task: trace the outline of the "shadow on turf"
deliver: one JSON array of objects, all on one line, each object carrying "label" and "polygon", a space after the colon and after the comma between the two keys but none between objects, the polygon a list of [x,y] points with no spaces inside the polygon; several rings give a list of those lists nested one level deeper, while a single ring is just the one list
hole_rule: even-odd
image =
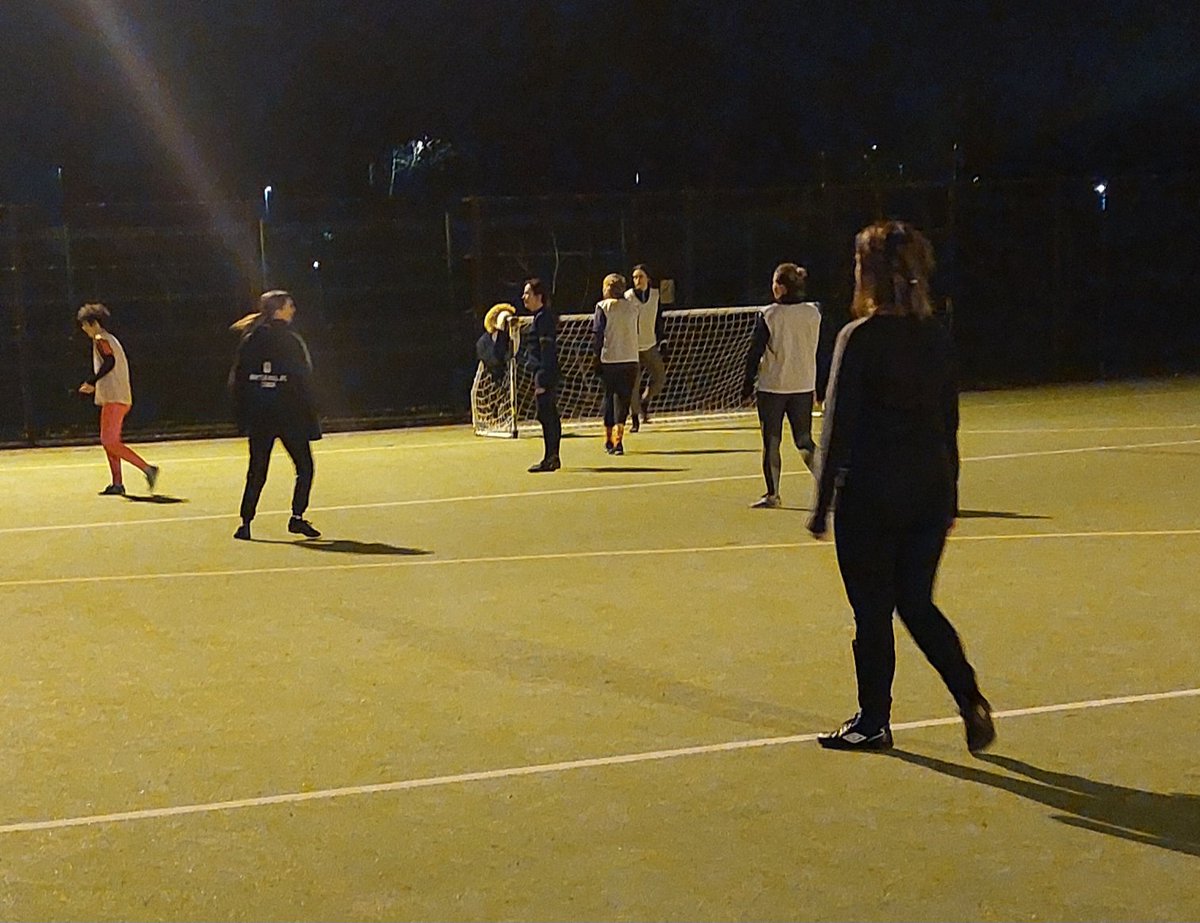
[{"label": "shadow on turf", "polygon": [[783,734],[795,734],[797,729],[827,723],[820,715],[774,702],[726,693],[714,685],[669,677],[640,666],[633,651],[627,659],[587,653],[490,631],[477,622],[469,631],[408,619],[393,612],[379,613],[355,612],[355,620],[402,640],[405,646],[473,670],[482,670],[523,683],[538,683],[584,691],[589,694],[606,693],[649,705],[674,707]]},{"label": "shadow on turf", "polygon": [[953,777],[1000,789],[1048,806],[1063,813],[1054,815],[1055,819],[1067,825],[1132,841],[1200,857],[1200,796],[1187,793],[1166,794],[1096,781],[1079,776],[1043,769],[1010,757],[985,753],[977,757],[1014,775],[1009,775],[900,750],[891,750],[885,755]]},{"label": "shadow on turf", "polygon": [[1044,520],[1052,518],[1044,515],[1018,513],[1009,511],[971,510],[959,510],[958,519],[997,519],[1020,520]]},{"label": "shadow on turf", "polygon": [[378,542],[364,542],[348,539],[329,539],[319,538],[290,541],[274,539],[252,539],[251,541],[264,544],[280,544],[315,551],[361,555],[380,555],[419,556],[432,554],[430,550],[399,546]]},{"label": "shadow on turf", "polygon": [[617,466],[582,467],[574,470],[585,471],[595,473],[647,473],[670,472],[680,472],[690,470],[686,468],[639,466]]},{"label": "shadow on turf", "polygon": [[186,498],[182,498],[166,495],[155,494],[153,495],[139,495],[125,494],[124,498],[129,501],[134,502],[160,504],[176,504],[189,502]]},{"label": "shadow on turf", "polygon": [[648,455],[702,455],[725,454],[736,454],[745,453],[758,454],[760,450],[745,448],[712,448],[710,449],[685,449],[667,450],[639,451],[639,454]]}]

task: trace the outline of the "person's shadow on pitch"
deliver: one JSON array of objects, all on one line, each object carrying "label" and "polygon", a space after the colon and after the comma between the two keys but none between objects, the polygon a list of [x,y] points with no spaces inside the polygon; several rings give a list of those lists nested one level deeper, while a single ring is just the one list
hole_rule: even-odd
[{"label": "person's shadow on pitch", "polygon": [[946,775],[994,787],[1046,805],[1063,813],[1054,815],[1054,819],[1068,825],[1194,856],[1200,857],[1200,795],[1178,792],[1167,794],[1096,781],[1079,776],[1043,769],[1010,757],[986,753],[975,757],[1014,774],[1008,775],[900,750],[891,750],[887,756],[927,768]]},{"label": "person's shadow on pitch", "polygon": [[263,544],[279,544],[314,551],[373,556],[421,556],[433,554],[430,550],[401,546],[397,546],[382,542],[365,542],[349,539],[334,539],[318,538],[288,541],[275,539],[251,539],[251,541]]},{"label": "person's shadow on pitch", "polygon": [[185,498],[183,498],[160,494],[142,495],[125,494],[124,497],[127,501],[133,502],[157,504],[176,504],[190,502]]}]

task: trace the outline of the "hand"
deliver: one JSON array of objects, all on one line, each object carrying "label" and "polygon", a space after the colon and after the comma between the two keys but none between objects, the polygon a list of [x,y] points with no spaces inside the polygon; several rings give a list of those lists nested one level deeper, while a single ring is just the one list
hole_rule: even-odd
[{"label": "hand", "polygon": [[755,386],[753,382],[746,381],[743,385],[741,392],[741,396],[743,400],[748,400],[755,395]]},{"label": "hand", "polygon": [[597,377],[602,377],[602,363],[599,356],[593,358],[592,369],[593,374]]},{"label": "hand", "polygon": [[546,393],[546,388],[541,386],[535,386],[535,396],[541,395]]},{"label": "hand", "polygon": [[87,395],[95,393],[95,385],[86,382],[81,384],[78,389],[79,393]]}]

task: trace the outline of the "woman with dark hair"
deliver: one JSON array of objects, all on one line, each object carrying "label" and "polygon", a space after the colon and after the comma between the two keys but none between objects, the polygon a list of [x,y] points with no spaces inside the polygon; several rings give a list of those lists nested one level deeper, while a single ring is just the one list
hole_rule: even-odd
[{"label": "woman with dark hair", "polygon": [[605,389],[604,407],[604,420],[606,436],[605,449],[609,454],[624,455],[623,434],[638,371],[638,306],[624,297],[626,280],[619,273],[611,273],[604,278],[602,290],[603,299],[597,303],[593,317],[594,356],[595,370],[603,380]]},{"label": "woman with dark hair", "polygon": [[[659,346],[664,342],[663,317],[660,308],[660,294],[646,264],[636,264],[632,271],[632,287],[624,293],[624,297],[638,306],[638,371],[631,397],[631,430],[637,433],[641,422],[650,422],[650,405],[661,392],[665,381],[665,367]],[[643,369],[648,377],[645,393],[640,392]]]},{"label": "woman with dark hair", "polygon": [[533,315],[526,355],[526,367],[533,374],[537,417],[542,427],[544,446],[543,459],[528,469],[530,473],[552,472],[562,467],[559,455],[562,429],[557,406],[557,393],[559,374],[557,358],[557,319],[550,309],[548,296],[541,278],[527,279],[522,294],[522,303]]},{"label": "woman with dark hair", "polygon": [[267,476],[274,440],[281,440],[297,471],[288,531],[313,539],[321,534],[304,518],[315,473],[310,442],[322,438],[311,389],[312,360],[304,340],[290,327],[297,310],[291,294],[276,289],[262,294],[258,311],[240,319],[230,328],[242,334],[228,382],[234,398],[239,433],[249,436],[249,464],[240,510],[241,524],[234,534],[235,539],[251,540],[251,524]]},{"label": "woman with dark hair", "polygon": [[810,469],[815,446],[811,433],[813,394],[816,381],[816,363],[821,321],[820,308],[814,303],[805,301],[806,270],[794,263],[783,263],[776,268],[772,277],[772,292],[775,302],[763,309],[756,323],[747,357],[743,394],[745,398],[755,393],[762,438],[762,467],[767,491],[752,508],[776,508],[780,507],[781,447],[784,416],[789,420],[793,442]]},{"label": "woman with dark hair", "polygon": [[947,332],[931,317],[928,286],[933,267],[933,251],[926,237],[907,223],[891,221],[869,225],[855,240],[855,288],[851,322],[838,334],[816,468],[816,487],[808,529],[818,539],[826,534],[828,513],[836,490],[835,537],[839,567],[855,619],[853,649],[860,711],[836,731],[818,737],[822,747],[837,749],[886,749],[892,746],[890,715],[895,652],[892,616],[896,612],[955,699],[965,725],[967,748],[973,753],[988,747],[996,737],[989,704],[982,694],[955,629],[932,600],[933,585],[947,536],[957,516],[958,398],[952,344]]}]

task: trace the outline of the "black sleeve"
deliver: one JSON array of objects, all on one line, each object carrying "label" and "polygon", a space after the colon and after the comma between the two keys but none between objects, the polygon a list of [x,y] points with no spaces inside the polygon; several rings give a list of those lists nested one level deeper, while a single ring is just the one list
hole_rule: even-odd
[{"label": "black sleeve", "polygon": [[115,366],[115,357],[110,346],[102,338],[97,337],[96,345],[102,357],[100,367],[90,376],[86,379],[86,383],[94,385],[102,378],[111,372]]},{"label": "black sleeve", "polygon": [[595,310],[593,317],[592,327],[593,331],[593,352],[596,359],[600,359],[603,349],[605,332],[607,321],[607,316],[603,309],[598,305]]},{"label": "black sleeve", "polygon": [[541,356],[541,368],[539,373],[535,378],[535,384],[544,388],[552,388],[557,386],[559,374],[557,355],[557,318],[544,308],[539,314],[534,327],[534,333],[538,338]]},{"label": "black sleeve", "polygon": [[815,395],[816,401],[825,402],[831,371],[832,357],[838,333],[842,325],[842,318],[835,319],[832,315],[832,311],[827,311],[824,306],[819,306],[821,310],[821,319],[818,337],[818,345],[816,359],[816,372]]},{"label": "black sleeve", "polygon": [[859,325],[848,325],[839,335],[832,362],[829,398],[825,410],[816,475],[817,481],[811,521],[823,523],[832,503],[834,491],[841,473],[851,464],[851,441],[855,432],[863,401],[863,354],[852,335]]},{"label": "black sleeve", "polygon": [[951,463],[953,475],[953,511],[956,518],[958,514],[958,482],[960,471],[960,458],[957,437],[959,426],[959,404],[957,360],[953,343],[948,334],[944,334],[945,342],[946,372],[941,397],[941,405],[947,452]]},{"label": "black sleeve", "polygon": [[751,390],[757,378],[760,363],[770,340],[770,331],[764,315],[760,313],[755,323],[745,365],[744,390]]},{"label": "black sleeve", "polygon": [[663,308],[660,300],[656,315],[655,328],[655,340],[656,346],[665,340],[665,324]]}]

